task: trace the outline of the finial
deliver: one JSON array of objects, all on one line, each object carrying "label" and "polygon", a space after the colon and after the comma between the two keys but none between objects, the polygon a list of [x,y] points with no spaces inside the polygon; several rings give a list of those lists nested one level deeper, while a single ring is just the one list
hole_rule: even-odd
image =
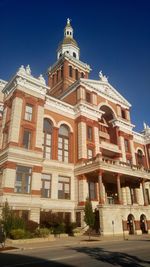
[{"label": "finial", "polygon": [[106,82],[108,81],[108,76],[107,78],[104,74],[103,76],[102,69],[99,73],[99,77],[101,81]]},{"label": "finial", "polygon": [[31,75],[31,70],[29,65],[27,65],[26,68],[26,74]]},{"label": "finial", "polygon": [[70,21],[71,21],[68,17],[67,19],[67,25],[70,25]]},{"label": "finial", "polygon": [[25,73],[25,70],[24,65],[21,65],[21,66],[18,71],[24,73]]},{"label": "finial", "polygon": [[41,83],[46,84],[44,77],[43,77],[41,73],[40,76],[37,78],[39,79]]}]

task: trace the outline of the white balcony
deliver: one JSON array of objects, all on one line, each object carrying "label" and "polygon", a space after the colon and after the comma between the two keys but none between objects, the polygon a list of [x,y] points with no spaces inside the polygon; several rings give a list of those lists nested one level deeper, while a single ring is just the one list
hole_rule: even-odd
[{"label": "white balcony", "polygon": [[118,146],[118,145],[110,143],[103,141],[101,141],[100,146],[101,148],[117,153],[121,153],[121,151]]}]

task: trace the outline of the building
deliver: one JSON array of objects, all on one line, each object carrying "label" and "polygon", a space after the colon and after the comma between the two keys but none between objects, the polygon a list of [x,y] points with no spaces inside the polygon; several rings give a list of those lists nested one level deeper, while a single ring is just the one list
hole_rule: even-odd
[{"label": "building", "polygon": [[78,226],[84,227],[84,207],[87,196],[92,202],[98,227],[103,235],[128,233],[139,234],[150,232],[150,129],[146,124],[142,133],[133,132],[134,125],[130,121],[130,104],[108,81],[107,77],[100,72],[98,80],[89,80],[90,66],[80,60],[80,50],[77,43],[73,37],[73,29],[68,18],[64,33],[64,39],[59,45],[57,51],[57,60],[48,70],[48,86],[41,74],[38,78],[32,76],[30,67],[21,66],[11,80],[7,82],[0,80],[0,110],[1,114],[0,121],[1,130],[0,135],[0,199],[1,207],[7,199],[13,210],[19,215],[39,223],[41,214],[50,211],[59,213],[69,220],[77,222]]}]

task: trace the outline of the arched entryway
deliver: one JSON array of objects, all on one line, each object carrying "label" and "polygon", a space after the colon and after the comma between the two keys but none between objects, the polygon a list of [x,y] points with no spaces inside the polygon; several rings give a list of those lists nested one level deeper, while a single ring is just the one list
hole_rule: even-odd
[{"label": "arched entryway", "polygon": [[128,226],[129,234],[135,234],[135,227],[134,216],[131,214],[129,214],[127,220]]},{"label": "arched entryway", "polygon": [[140,217],[140,226],[142,233],[143,234],[148,233],[147,222],[146,217],[143,213]]}]

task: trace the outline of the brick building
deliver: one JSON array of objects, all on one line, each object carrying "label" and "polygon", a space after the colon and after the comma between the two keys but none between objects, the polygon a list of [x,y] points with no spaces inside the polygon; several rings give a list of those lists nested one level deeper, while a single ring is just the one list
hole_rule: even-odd
[{"label": "brick building", "polygon": [[0,79],[0,207],[7,199],[13,210],[21,216],[39,222],[41,213],[50,211],[59,213],[66,218],[77,223],[80,228],[84,226],[83,213],[86,197],[90,198],[96,217],[96,221],[102,234],[106,235],[114,233],[120,235],[123,231],[127,233],[140,234],[150,232],[150,129],[146,124],[142,133],[133,132],[134,125],[130,121],[130,104],[108,81],[107,77],[100,72],[98,80],[92,80],[88,78],[90,71],[90,66],[80,60],[80,50],[77,43],[73,37],[73,29],[68,18],[64,33],[64,39],[59,45],[57,51],[57,60],[48,70],[48,86],[41,74],[38,78],[32,76],[30,67],[21,67],[8,83]]}]

